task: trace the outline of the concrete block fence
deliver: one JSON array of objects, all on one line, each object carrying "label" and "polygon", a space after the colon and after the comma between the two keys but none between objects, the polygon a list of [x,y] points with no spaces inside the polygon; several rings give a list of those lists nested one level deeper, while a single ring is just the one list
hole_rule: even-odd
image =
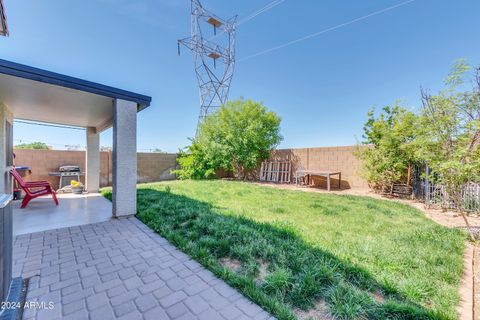
[{"label": "concrete block fence", "polygon": [[[367,182],[360,176],[361,160],[355,156],[356,146],[297,148],[276,150],[272,155],[272,159],[289,160],[293,161],[293,171],[299,168],[309,170],[329,170],[342,172],[342,188],[368,188]],[[85,151],[47,150],[34,150],[14,149],[16,155],[15,164],[28,166],[32,167],[32,173],[27,179],[32,180],[48,180],[56,189],[58,186],[58,177],[50,177],[47,173],[58,170],[61,165],[78,165],[85,171]],[[142,183],[176,179],[170,172],[176,165],[177,154],[153,153],[137,153],[137,182]],[[100,154],[100,187],[112,185],[112,153],[105,151]],[[319,186],[324,186],[325,180],[319,177],[314,179],[314,183]]]},{"label": "concrete block fence", "polygon": [[[355,154],[358,146],[341,146],[337,147],[298,148],[288,149],[280,149],[275,151],[272,156],[273,159],[286,160],[291,160],[293,164],[292,170],[294,173],[296,169],[313,170],[340,171],[342,175],[342,189],[357,188],[369,188],[366,180],[361,176],[360,171],[362,166],[362,162]],[[326,187],[326,182],[325,178],[319,177],[315,177],[313,183],[319,186]],[[336,180],[331,183],[336,186]]]},{"label": "concrete block fence", "polygon": [[[59,178],[49,176],[47,173],[57,171],[61,165],[76,165],[80,166],[81,170],[85,171],[85,151],[46,150],[37,150],[15,149],[14,152],[16,156],[15,161],[15,165],[20,166],[30,166],[32,171],[31,175],[26,179],[31,180],[48,180],[54,188],[58,188]],[[177,154],[151,153],[137,153],[137,182],[141,183],[175,179],[175,176],[169,172],[176,167]],[[112,152],[101,152],[100,159],[100,187],[112,185]],[[84,176],[81,181],[84,182]]]}]

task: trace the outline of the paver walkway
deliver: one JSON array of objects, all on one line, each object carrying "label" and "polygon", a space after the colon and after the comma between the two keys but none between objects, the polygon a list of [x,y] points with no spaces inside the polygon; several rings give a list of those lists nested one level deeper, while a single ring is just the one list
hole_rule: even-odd
[{"label": "paver walkway", "polygon": [[[33,308],[24,310],[24,319],[97,319],[101,320],[116,319],[209,319],[273,319],[269,314],[212,274],[135,218],[122,219],[22,235],[16,237],[14,249],[14,274],[31,277],[26,302],[45,302],[46,308]],[[48,302],[54,302],[54,308],[48,309]]]}]

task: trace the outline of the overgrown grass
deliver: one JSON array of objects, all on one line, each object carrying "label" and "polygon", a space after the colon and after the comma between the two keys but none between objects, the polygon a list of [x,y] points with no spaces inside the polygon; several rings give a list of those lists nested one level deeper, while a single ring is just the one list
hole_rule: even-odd
[{"label": "overgrown grass", "polygon": [[[320,299],[325,302],[331,315],[342,319],[457,319],[455,308],[459,300],[458,290],[461,277],[465,234],[461,231],[444,228],[425,218],[420,211],[405,205],[363,197],[319,194],[282,190],[231,181],[177,181],[172,182],[138,185],[138,218],[160,234],[280,319],[295,319],[294,309],[310,310]],[[242,263],[239,268],[233,269],[220,263],[223,258]],[[261,276],[261,267],[267,266],[266,275]]]}]

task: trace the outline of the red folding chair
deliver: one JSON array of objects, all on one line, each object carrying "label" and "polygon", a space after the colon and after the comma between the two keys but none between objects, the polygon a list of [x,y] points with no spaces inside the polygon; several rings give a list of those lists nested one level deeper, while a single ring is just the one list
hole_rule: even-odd
[{"label": "red folding chair", "polygon": [[21,208],[25,208],[29,202],[31,200],[38,197],[45,195],[51,194],[54,201],[57,206],[59,203],[55,192],[51,186],[48,181],[42,180],[44,181],[37,181],[27,182],[25,181],[14,167],[10,172],[20,187],[24,190],[26,194],[21,204]]}]

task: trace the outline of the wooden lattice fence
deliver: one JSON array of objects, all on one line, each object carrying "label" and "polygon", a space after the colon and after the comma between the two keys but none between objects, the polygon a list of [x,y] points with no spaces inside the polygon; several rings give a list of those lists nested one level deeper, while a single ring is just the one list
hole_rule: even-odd
[{"label": "wooden lattice fence", "polygon": [[292,166],[290,161],[266,161],[261,163],[260,172],[260,181],[272,182],[285,183],[291,183],[291,172]]}]

